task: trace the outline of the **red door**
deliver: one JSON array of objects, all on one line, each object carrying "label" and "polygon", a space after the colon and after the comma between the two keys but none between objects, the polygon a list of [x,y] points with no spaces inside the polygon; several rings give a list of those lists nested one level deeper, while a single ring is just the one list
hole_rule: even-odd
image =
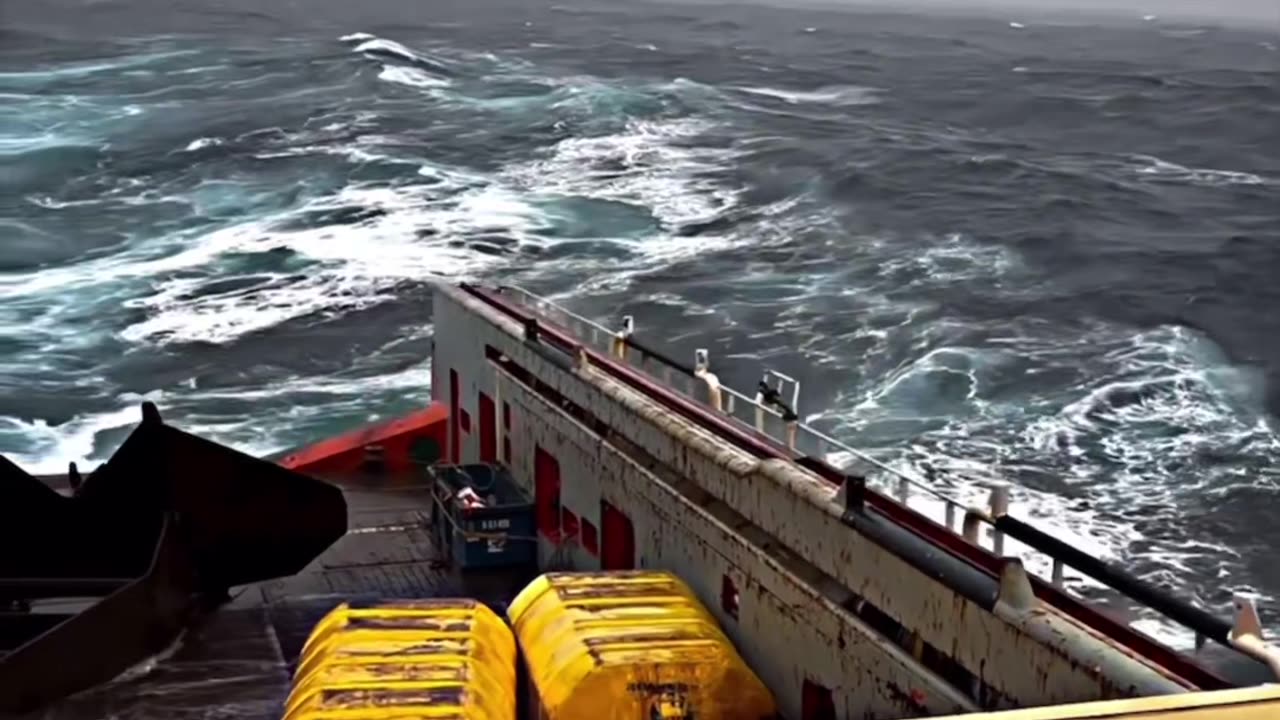
[{"label": "red door", "polygon": [[630,519],[622,512],[606,501],[601,501],[601,529],[600,548],[601,565],[603,570],[618,570],[633,569],[635,565],[635,545],[634,530]]},{"label": "red door", "polygon": [[540,447],[535,446],[535,497],[536,519],[539,532],[554,542],[559,542],[561,517],[560,508],[560,468],[556,458]]},{"label": "red door", "polygon": [[802,710],[801,714],[802,720],[835,720],[836,714],[831,690],[805,678],[802,689]]},{"label": "red door", "polygon": [[449,433],[450,437],[450,461],[454,463],[460,463],[460,400],[459,379],[456,370],[450,369],[449,374],[450,387],[449,391],[450,415]]},{"label": "red door", "polygon": [[497,457],[496,424],[496,407],[493,401],[484,393],[479,393],[480,449],[480,462],[490,463],[496,461]]}]

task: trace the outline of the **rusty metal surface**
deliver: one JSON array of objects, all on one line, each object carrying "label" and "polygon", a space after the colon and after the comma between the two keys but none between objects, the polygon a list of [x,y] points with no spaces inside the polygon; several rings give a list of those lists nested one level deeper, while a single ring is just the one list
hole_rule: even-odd
[{"label": "rusty metal surface", "polygon": [[[690,384],[686,392],[669,390],[672,366],[653,376],[633,367],[637,362],[618,360],[617,333],[517,288],[488,289],[462,285],[460,297],[481,301],[474,307],[496,309],[501,317],[528,324],[542,317],[542,337],[563,353],[580,357],[678,415],[711,428],[713,433],[759,458],[794,459],[786,446],[795,442],[781,440],[781,421],[772,425],[768,433],[762,434],[737,412],[738,426],[706,406],[706,399],[689,401],[698,394]],[[1210,688],[1229,687],[1248,680],[1239,676],[1223,677],[1225,666],[1212,669],[1198,659],[1176,652],[1041,579],[1029,577],[1035,595],[1059,613],[1069,617],[1088,632],[1105,637],[1110,644],[1123,646],[1172,677],[1176,674],[1189,685]],[[1001,573],[1000,534],[996,534],[994,554],[906,507],[872,491],[867,498],[877,510],[994,577]],[[897,476],[900,488],[903,482],[933,491],[927,486],[808,428],[801,426],[811,453],[816,448],[837,446]],[[1231,647],[1242,661],[1246,654],[1280,668],[1279,653],[1258,643],[1245,646],[1233,641]],[[804,466],[829,482],[843,481],[841,473],[811,457]],[[938,496],[948,504],[948,515],[958,507],[953,499]],[[751,405],[749,397],[734,393],[735,399]],[[1182,614],[1174,613],[1170,618],[1183,622]],[[613,340],[610,350],[603,348]]]},{"label": "rusty metal surface", "polygon": [[498,613],[529,578],[508,573],[461,577],[441,561],[426,523],[427,498],[404,480],[381,477],[359,482],[351,478],[334,479],[351,483],[343,490],[349,509],[350,531],[296,575],[235,589],[230,603],[187,632],[166,654],[147,662],[119,678],[68,699],[21,720],[101,720],[112,717],[133,720],[274,720],[280,717],[297,656],[316,622],[340,602],[396,598],[473,597],[490,603]]},{"label": "rusty metal surface", "polygon": [[1272,684],[1256,687],[1192,693],[1154,698],[1129,699],[1025,709],[1007,712],[947,717],[938,720],[1046,720],[1274,720],[1280,716],[1280,686]]},{"label": "rusty metal surface", "polygon": [[[800,717],[800,685],[805,676],[838,689],[838,717],[891,718],[972,710],[974,706],[937,678],[930,675],[897,646],[865,626],[839,603],[844,599],[835,583],[824,583],[821,571],[780,546],[765,552],[763,539],[742,517],[708,495],[676,478],[662,479],[612,447],[593,440],[584,427],[519,386],[508,382],[501,388],[505,398],[522,409],[537,411],[541,422],[521,439],[555,449],[573,470],[562,477],[563,484],[585,486],[594,479],[605,500],[627,509],[635,524],[640,566],[671,569],[685,579],[718,620],[750,665],[775,694],[784,717]],[[720,607],[721,577],[730,576],[740,592],[736,619]],[[586,567],[587,558],[578,553],[578,567]]]},{"label": "rusty metal surface", "polygon": [[[476,371],[476,358],[485,357],[485,346],[495,347],[566,399],[589,410],[606,425],[622,429],[627,438],[678,479],[686,479],[808,566],[815,579],[806,579],[802,592],[816,593],[815,584],[862,598],[910,629],[923,642],[993,688],[998,706],[1074,701],[1148,693],[1168,693],[1184,691],[1186,685],[1050,607],[1037,604],[1029,611],[997,610],[966,598],[840,522],[844,508],[833,502],[834,487],[803,469],[781,461],[759,461],[602,373],[550,360],[528,349],[519,323],[469,296],[447,287],[436,297],[436,331],[451,342],[437,345],[437,368],[458,368],[471,395],[476,389],[510,399],[520,391],[496,384],[492,369]],[[574,495],[605,497],[622,508],[637,501],[624,487],[626,462],[609,456],[598,439],[579,424],[545,437],[537,427],[523,427],[514,435],[517,477],[529,482],[533,469],[519,459],[531,456],[535,441],[562,457],[562,467],[582,466],[562,480],[562,497],[567,504]],[[879,700],[902,707],[901,694],[882,686],[880,697],[868,698],[866,676],[877,677],[882,649],[862,650],[826,660],[811,648],[823,646],[820,637],[812,643],[794,643],[790,654],[751,653],[755,658],[781,657],[788,677],[765,677],[785,683],[778,691],[784,706],[798,701],[801,673],[848,680],[836,696]],[[636,524],[638,546],[648,562],[681,564],[690,577],[720,577],[723,561],[661,549],[675,537],[687,542],[697,521],[673,509],[669,501],[628,513]],[[780,592],[756,559],[743,559],[743,577],[771,592]],[[543,562],[592,562],[574,549],[543,547]],[[911,679],[896,686],[939,681],[912,660],[903,665]],[[462,437],[463,453],[474,453],[472,437]],[[662,526],[657,535],[641,533],[640,526]],[[739,635],[747,645],[761,640],[746,632]],[[818,601],[797,599],[798,605],[810,610]],[[547,409],[535,412],[540,426]],[[711,597],[720,589],[699,588]],[[849,655],[857,661],[845,669]],[[810,652],[795,653],[796,645]]]}]

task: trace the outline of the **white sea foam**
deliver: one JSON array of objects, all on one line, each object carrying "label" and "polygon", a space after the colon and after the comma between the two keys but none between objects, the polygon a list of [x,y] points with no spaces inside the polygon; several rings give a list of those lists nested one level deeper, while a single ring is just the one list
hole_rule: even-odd
[{"label": "white sea foam", "polygon": [[1237,171],[1202,168],[1190,168],[1152,156],[1137,155],[1133,158],[1141,163],[1136,169],[1138,173],[1157,181],[1183,183],[1204,186],[1241,185],[1258,185],[1271,184],[1272,181],[1252,173]]},{"label": "white sea foam", "polygon": [[420,68],[391,65],[384,65],[378,77],[387,82],[422,88],[438,88],[447,87],[451,84],[448,79],[437,77]]},{"label": "white sea foam", "polygon": [[834,85],[806,91],[765,87],[752,87],[744,86],[736,88],[742,92],[779,99],[792,104],[811,103],[839,106],[873,105],[881,102],[878,89],[851,85]]},{"label": "white sea foam", "polygon": [[[1238,555],[1220,539],[1178,532],[1186,505],[1260,481],[1230,468],[1193,470],[1203,453],[1227,446],[1270,463],[1280,458],[1280,436],[1257,407],[1249,373],[1217,361],[1207,341],[1182,328],[1168,328],[1126,337],[1121,329],[1101,327],[1080,341],[1102,350],[1102,355],[1076,388],[1059,388],[1060,398],[1030,396],[992,397],[986,385],[1002,363],[1001,352],[1014,357],[1045,353],[1039,372],[1057,372],[1051,365],[1069,361],[1070,351],[1052,359],[1055,350],[1032,337],[987,349],[948,347],[935,349],[821,416],[835,420],[849,438],[875,437],[879,423],[897,421],[902,412],[927,397],[919,412],[934,411],[947,420],[919,435],[906,453],[890,445],[873,447],[875,454],[921,476],[933,472],[951,495],[984,506],[989,481],[1054,476],[1051,488],[1017,487],[1014,493],[1014,512],[1094,556],[1142,568],[1144,576],[1188,594],[1207,564],[1225,569],[1224,582],[1243,569]],[[1142,629],[1178,647],[1191,647],[1194,637],[1165,620],[1141,613]],[[1006,545],[1035,571],[1048,575],[1049,559],[1013,542]],[[912,502],[941,521],[944,504],[919,494]],[[1097,591],[1099,583],[1068,573],[1068,588]],[[1156,521],[1163,529],[1158,537],[1148,537],[1141,527]],[[956,375],[960,383],[953,393],[939,373]]]},{"label": "white sea foam", "polygon": [[738,203],[736,190],[707,175],[723,169],[734,153],[731,149],[698,144],[694,138],[709,129],[709,123],[696,120],[633,121],[622,132],[596,137],[574,137],[559,142],[548,158],[510,168],[505,174],[512,182],[541,192],[630,202],[649,209],[661,220],[668,223],[692,222],[712,217]]}]

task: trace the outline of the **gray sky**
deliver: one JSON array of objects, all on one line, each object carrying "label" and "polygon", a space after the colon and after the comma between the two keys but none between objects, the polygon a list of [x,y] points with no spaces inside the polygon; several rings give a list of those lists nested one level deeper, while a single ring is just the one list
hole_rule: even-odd
[{"label": "gray sky", "polygon": [[[1056,15],[1077,11],[1136,17],[1152,14],[1164,19],[1187,18],[1224,21],[1234,25],[1249,24],[1259,29],[1270,28],[1280,33],[1280,0],[899,0],[826,0],[822,4],[835,5],[845,4],[892,7],[998,8],[1013,20],[1020,10],[1030,14],[1049,11]],[[787,0],[769,0],[771,4],[784,4]]]}]

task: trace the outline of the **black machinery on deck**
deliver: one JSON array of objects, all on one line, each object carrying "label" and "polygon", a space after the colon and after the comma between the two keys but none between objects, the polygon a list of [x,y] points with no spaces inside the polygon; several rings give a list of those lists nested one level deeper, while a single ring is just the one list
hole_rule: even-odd
[{"label": "black machinery on deck", "polygon": [[232,587],[297,573],[347,532],[347,508],[342,492],[334,486],[165,425],[153,403],[143,403],[142,420],[113,456],[82,482],[73,464],[68,479],[70,494],[61,493],[0,456],[0,717],[32,712],[70,694],[111,679],[173,644],[182,631],[227,599]]}]

